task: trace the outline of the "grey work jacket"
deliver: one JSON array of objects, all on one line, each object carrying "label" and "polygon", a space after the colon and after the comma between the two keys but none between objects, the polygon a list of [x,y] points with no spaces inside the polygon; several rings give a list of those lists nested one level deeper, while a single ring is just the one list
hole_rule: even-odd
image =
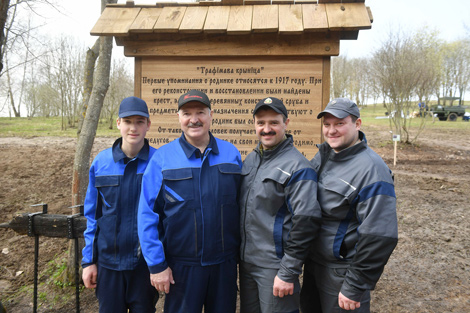
[{"label": "grey work jacket", "polygon": [[397,243],[398,234],[396,210],[396,199],[393,178],[390,170],[381,157],[368,147],[364,133],[358,132],[361,142],[337,153],[326,143],[319,145],[319,151],[311,162],[318,174],[318,200],[322,209],[322,224],[319,237],[315,240],[310,257],[313,261],[332,268],[348,268],[341,292],[347,297],[356,301],[361,298],[363,290],[372,290],[383,272],[384,267]]},{"label": "grey work jacket", "polygon": [[241,217],[241,260],[265,268],[279,269],[278,277],[287,282],[293,282],[301,272],[303,263],[307,257],[309,248],[319,229],[320,225],[321,210],[317,201],[317,176],[310,163],[293,145],[293,137],[287,134],[287,139],[282,142],[273,150],[266,150],[261,154],[258,146],[244,161],[242,169],[242,179],[239,201]]}]

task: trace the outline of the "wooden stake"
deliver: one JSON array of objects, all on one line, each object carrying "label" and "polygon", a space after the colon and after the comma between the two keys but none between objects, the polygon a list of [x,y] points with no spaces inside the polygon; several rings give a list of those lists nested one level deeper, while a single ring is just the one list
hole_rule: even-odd
[{"label": "wooden stake", "polygon": [[394,160],[393,165],[396,166],[397,152],[397,141],[394,141]]}]

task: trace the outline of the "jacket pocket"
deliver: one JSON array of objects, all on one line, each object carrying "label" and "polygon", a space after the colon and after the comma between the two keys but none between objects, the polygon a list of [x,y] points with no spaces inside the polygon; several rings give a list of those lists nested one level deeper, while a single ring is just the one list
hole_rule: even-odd
[{"label": "jacket pocket", "polygon": [[103,210],[102,215],[111,214],[109,213],[115,214],[115,209],[118,205],[120,192],[119,188],[120,182],[120,176],[116,175],[114,176],[97,176],[95,179],[95,186],[98,190],[103,204]]},{"label": "jacket pocket", "polygon": [[239,186],[241,177],[241,171],[240,165],[227,163],[224,163],[217,166],[220,174],[219,185],[220,190],[222,195],[236,195],[238,191]]},{"label": "jacket pocket", "polygon": [[119,251],[117,243],[117,217],[114,215],[109,215],[101,217],[97,220],[98,228],[98,237],[97,241],[98,253],[98,259],[108,263],[114,263],[117,255]]},{"label": "jacket pocket", "polygon": [[194,199],[194,191],[192,170],[189,168],[178,169],[166,170],[162,172],[164,184],[164,196],[166,202],[171,203],[185,201]]},{"label": "jacket pocket", "polygon": [[196,257],[198,252],[197,245],[197,223],[195,210],[191,209],[184,210],[180,210],[176,213],[168,217],[163,220],[163,226],[165,234],[163,242],[165,247],[165,251],[169,256],[180,257]]},{"label": "jacket pocket", "polygon": [[[330,232],[329,235],[329,246],[323,248],[330,249],[329,255],[332,253],[335,259],[344,261],[352,258],[355,253],[355,246],[358,240],[358,234],[356,230],[357,219],[355,209],[351,204],[356,193],[356,188],[348,182],[338,177],[325,176],[322,181],[322,190],[319,190],[319,196],[321,199],[323,215],[328,217],[331,222],[328,223]],[[325,228],[325,225],[321,227]]]},{"label": "jacket pocket", "polygon": [[349,199],[351,195],[356,189],[355,187],[350,184],[350,182],[348,182],[338,177],[325,176],[322,181],[323,187],[323,188],[328,191],[338,194],[344,199]]},{"label": "jacket pocket", "polygon": [[279,168],[273,168],[273,169],[265,173],[263,180],[264,181],[271,180],[276,182],[280,184],[281,185],[285,186],[287,182],[290,178],[291,174],[286,172]]}]

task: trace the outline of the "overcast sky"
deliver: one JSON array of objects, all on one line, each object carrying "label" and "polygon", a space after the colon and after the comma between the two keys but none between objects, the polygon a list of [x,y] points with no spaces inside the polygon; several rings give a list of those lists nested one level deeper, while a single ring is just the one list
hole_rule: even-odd
[{"label": "overcast sky", "polygon": [[[371,30],[360,30],[358,40],[343,40],[340,44],[340,56],[345,56],[349,58],[367,57],[381,46],[388,33],[394,32],[398,29],[409,32],[418,31],[426,26],[440,32],[440,38],[449,42],[464,38],[470,38],[470,0],[448,0],[444,1],[432,0],[365,0],[366,5],[370,7],[374,18]],[[58,38],[63,35],[73,37],[91,48],[97,38],[89,34],[100,15],[101,0],[55,0],[61,5],[60,12],[49,7],[35,10],[42,18],[35,15],[35,25],[45,25],[40,28],[39,32],[51,38]],[[113,56],[124,59],[122,47],[116,47],[113,52]],[[136,4],[154,4],[157,0],[136,0]],[[125,58],[128,62],[130,71],[133,71],[133,58]],[[4,106],[0,111],[0,116],[7,114]],[[118,0],[118,3],[125,3],[127,0]]]}]

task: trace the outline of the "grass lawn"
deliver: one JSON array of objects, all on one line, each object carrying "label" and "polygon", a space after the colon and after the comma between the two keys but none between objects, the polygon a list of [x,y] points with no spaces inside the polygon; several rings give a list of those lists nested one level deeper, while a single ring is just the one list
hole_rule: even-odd
[{"label": "grass lawn", "polygon": [[[0,137],[28,137],[47,136],[70,137],[77,137],[77,128],[68,128],[64,130],[61,129],[62,122],[60,117],[54,117],[46,118],[42,117],[26,118],[18,118],[0,117]],[[120,135],[114,124],[113,130],[109,129],[107,122],[103,121],[99,123],[96,136],[107,137],[115,137]]]},{"label": "grass lawn", "polygon": [[[77,137],[77,128],[68,128],[64,130],[61,129],[62,122],[60,117],[54,117],[46,118],[42,117],[26,118],[20,118],[0,117],[0,137],[28,137],[47,136],[70,137]],[[371,105],[361,108],[361,117],[363,121],[363,125],[381,127],[379,128],[389,129],[389,119],[377,119],[377,117],[385,117],[386,110],[381,103],[375,106]],[[433,120],[430,116],[426,122],[426,128],[458,129],[470,127],[470,122],[464,122],[460,116],[456,122]],[[107,121],[101,121],[98,126],[96,137],[119,137],[119,132],[114,125],[114,129],[109,129]],[[411,128],[418,127],[420,121],[419,117],[411,120]]]}]

